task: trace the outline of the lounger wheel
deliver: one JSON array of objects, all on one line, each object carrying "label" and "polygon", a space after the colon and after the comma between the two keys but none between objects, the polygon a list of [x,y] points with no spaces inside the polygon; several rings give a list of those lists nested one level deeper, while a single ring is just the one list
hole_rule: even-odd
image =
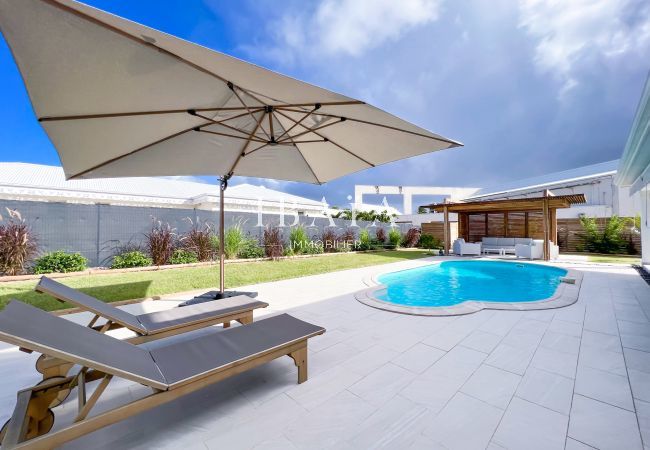
[{"label": "lounger wheel", "polygon": [[[48,408],[43,418],[39,420],[32,419],[30,418],[26,435],[26,439],[32,439],[43,435],[49,432],[52,428],[54,424],[55,416],[52,410]],[[4,424],[0,430],[0,445],[1,445],[11,420],[9,418]]]},{"label": "lounger wheel", "polygon": [[[54,400],[50,403],[49,407],[52,408],[59,406],[61,404],[67,399],[71,392],[71,389],[67,388],[65,389],[61,389],[58,393]],[[62,381],[67,378],[63,376],[56,376],[47,378],[35,385],[39,386],[45,383],[49,383],[55,381]]]},{"label": "lounger wheel", "polygon": [[26,439],[32,439],[43,435],[49,432],[52,428],[54,424],[55,416],[52,410],[48,408],[45,414],[42,418],[38,420],[33,418],[30,418],[26,435]]},{"label": "lounger wheel", "polygon": [[1,445],[3,440],[6,433],[6,431],[10,422],[10,419],[6,421],[0,430],[0,445]]}]

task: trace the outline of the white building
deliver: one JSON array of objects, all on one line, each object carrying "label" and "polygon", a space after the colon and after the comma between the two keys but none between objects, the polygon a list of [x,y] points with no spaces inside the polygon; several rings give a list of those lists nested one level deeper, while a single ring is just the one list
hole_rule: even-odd
[{"label": "white building", "polygon": [[[0,200],[10,200],[96,204],[213,210],[217,210],[219,203],[219,186],[206,183],[173,179],[148,177],[76,180],[66,180],[61,167],[23,163],[6,162],[0,164]],[[287,213],[297,213],[307,216],[323,216],[323,206],[321,202],[250,184],[230,185],[226,192],[225,203],[225,211],[239,211],[258,212],[260,205],[263,213],[279,213],[283,207]]]},{"label": "white building", "polygon": [[[464,196],[451,196],[451,190],[447,197],[452,201],[470,201],[521,198],[542,196],[545,190],[550,190],[554,195],[585,194],[586,204],[558,210],[557,214],[559,219],[579,218],[581,214],[591,217],[606,218],[615,215],[623,217],[633,217],[641,211],[641,199],[638,193],[631,192],[628,186],[618,186],[614,183],[619,164],[618,160],[605,162],[530,178],[518,180],[486,188],[475,189]],[[443,221],[442,214],[412,214],[400,216],[399,221],[409,221],[416,225],[427,222]]]},{"label": "white building", "polygon": [[627,189],[630,195],[639,197],[641,221],[642,263],[646,270],[650,273],[650,216],[649,212],[650,202],[650,76],[646,83],[624,151],[618,167],[618,172],[615,180],[616,184],[622,188]]}]

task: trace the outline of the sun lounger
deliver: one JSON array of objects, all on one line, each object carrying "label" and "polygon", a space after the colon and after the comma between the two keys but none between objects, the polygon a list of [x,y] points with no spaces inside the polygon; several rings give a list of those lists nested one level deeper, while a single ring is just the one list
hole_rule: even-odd
[{"label": "sun lounger", "polygon": [[[0,340],[18,346],[25,351],[36,351],[83,367],[78,374],[38,385],[18,392],[16,406],[10,420],[1,431],[3,450],[14,448],[55,448],[66,442],[183,396],[224,379],[286,355],[292,358],[298,369],[298,384],[307,380],[307,342],[309,338],[324,333],[325,329],[284,314],[258,321],[252,324],[218,331],[178,342],[160,343],[151,350],[111,337],[17,301],[11,301],[0,314]],[[152,388],[153,392],[149,395],[89,417],[89,413],[104,392],[112,377],[120,377]],[[78,414],[72,423],[50,433],[55,417],[50,407],[61,393],[76,388],[79,394]],[[86,384],[100,380],[92,395],[86,398]]]},{"label": "sun lounger", "polygon": [[[104,331],[125,327],[138,335],[128,341],[132,343],[141,343],[217,324],[229,325],[231,321],[237,321],[243,324],[251,323],[253,319],[253,311],[258,308],[268,307],[268,303],[262,302],[243,295],[189,306],[150,313],[135,315],[46,277],[42,277],[35,289],[39,292],[48,294],[62,302],[68,302],[83,310],[94,314],[93,320],[89,326],[95,329]],[[100,318],[106,319],[106,323],[99,325],[95,325]]]},{"label": "sun lounger", "polygon": [[[132,343],[137,344],[171,336],[218,324],[228,327],[233,320],[245,324],[253,323],[253,311],[258,308],[268,307],[268,303],[256,300],[244,295],[178,308],[138,315],[134,315],[91,296],[43,276],[35,288],[39,292],[48,294],[60,301],[70,303],[82,310],[95,314],[87,326],[101,332],[125,327],[136,335],[126,340]],[[36,368],[46,379],[56,376],[65,376],[71,366],[55,359],[43,356],[37,360]],[[105,319],[105,323],[97,324],[100,318]]]}]

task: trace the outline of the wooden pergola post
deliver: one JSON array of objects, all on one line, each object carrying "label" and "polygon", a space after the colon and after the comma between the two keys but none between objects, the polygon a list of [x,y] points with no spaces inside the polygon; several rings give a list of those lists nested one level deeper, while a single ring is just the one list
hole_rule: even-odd
[{"label": "wooden pergola post", "polygon": [[449,238],[450,234],[449,219],[449,215],[448,208],[446,205],[444,208],[444,228],[443,232],[444,242],[444,255],[447,256],[449,255]]},{"label": "wooden pergola post", "polygon": [[544,193],[543,204],[543,221],[544,243],[544,248],[543,257],[545,261],[550,261],[550,242],[549,244],[550,236],[550,224],[549,207],[549,203],[548,198],[550,193],[547,189]]}]

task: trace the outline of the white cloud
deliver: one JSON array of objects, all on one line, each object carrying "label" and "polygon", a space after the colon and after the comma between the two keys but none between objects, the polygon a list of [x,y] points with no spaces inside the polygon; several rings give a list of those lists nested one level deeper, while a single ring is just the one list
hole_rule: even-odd
[{"label": "white cloud", "polygon": [[276,42],[283,51],[289,50],[301,57],[314,57],[322,53],[332,56],[338,54],[357,56],[388,41],[395,40],[411,29],[437,20],[438,16],[440,0],[322,0],[314,11],[286,13],[272,28],[276,30]]},{"label": "white cloud", "polygon": [[647,53],[650,49],[650,8],[644,0],[519,0],[520,25],[530,35],[538,40],[535,51],[535,63],[542,70],[553,74],[564,84],[559,92],[561,96],[578,85],[579,81],[576,71],[576,65],[580,59],[596,56],[607,61],[616,61],[617,57],[624,54],[637,53],[647,61]]}]

